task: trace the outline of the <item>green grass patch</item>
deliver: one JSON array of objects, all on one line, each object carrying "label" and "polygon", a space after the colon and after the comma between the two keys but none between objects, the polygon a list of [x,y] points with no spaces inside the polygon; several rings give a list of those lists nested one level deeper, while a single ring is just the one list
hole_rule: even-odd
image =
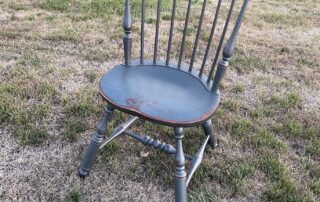
[{"label": "green grass patch", "polygon": [[262,171],[269,177],[273,180],[277,181],[278,180],[285,176],[286,172],[286,166],[282,163],[280,161],[275,155],[269,154],[264,154],[259,160],[258,165],[259,163],[259,169]]},{"label": "green grass patch", "polygon": [[48,139],[49,135],[47,129],[43,127],[38,127],[31,123],[28,123],[21,126],[15,126],[13,130],[13,134],[18,140],[20,144],[25,145],[38,145],[44,142]]},{"label": "green grass patch", "polygon": [[[5,71],[6,79],[4,84],[0,86],[0,124],[8,124],[12,130],[12,134],[21,145],[39,145],[48,139],[49,135],[46,125],[46,120],[52,116],[52,109],[48,102],[52,96],[56,94],[56,87],[46,81],[42,81],[30,66],[24,67],[20,64],[19,65]],[[21,60],[29,63],[26,59]]]},{"label": "green grass patch", "polygon": [[55,20],[56,18],[57,20],[57,16],[55,15],[49,15],[51,16],[47,16],[46,19],[46,20],[51,22]]},{"label": "green grass patch", "polygon": [[190,201],[195,202],[206,201],[210,202],[214,202],[219,201],[217,192],[212,191],[208,191],[208,190],[204,188],[205,189],[199,188],[201,189],[192,190],[194,191],[188,190],[188,196]]},{"label": "green grass patch", "polygon": [[190,186],[193,188],[200,188],[204,189],[206,188],[201,185],[205,184],[209,179],[209,181],[213,179],[213,174],[215,171],[213,165],[209,164],[208,162],[204,161],[196,171],[193,176],[190,182]]},{"label": "green grass patch", "polygon": [[245,86],[243,84],[239,83],[238,83],[236,84],[235,84],[232,90],[234,93],[243,93],[245,89]]},{"label": "green grass patch", "polygon": [[[0,126],[3,123],[8,122],[6,121],[10,120],[11,114],[14,109],[13,105],[12,107],[13,98],[11,97],[6,93],[4,93],[0,91]],[[0,90],[2,89],[0,86]]]},{"label": "green grass patch", "polygon": [[163,20],[167,21],[171,20],[171,13],[166,12],[166,13],[163,14],[162,17]]},{"label": "green grass patch", "polygon": [[297,62],[298,62],[299,67],[303,68],[306,67],[312,67],[310,68],[317,66],[317,64],[316,59],[310,58],[308,58],[301,56],[301,58],[299,58]]},{"label": "green grass patch", "polygon": [[310,177],[314,178],[315,179],[320,179],[320,167],[318,166],[312,165],[314,166],[309,166],[309,169],[308,167]]},{"label": "green grass patch", "polygon": [[306,134],[306,138],[311,139],[309,140],[313,140],[317,138],[317,134],[320,134],[320,130],[318,129],[314,126],[311,126],[307,128],[305,132]]},{"label": "green grass patch", "polygon": [[64,130],[64,132],[63,134],[66,139],[70,141],[75,141],[77,139],[77,135],[82,132],[84,132],[87,128],[87,126],[85,122],[81,120],[79,120],[75,118],[72,118],[68,120]]},{"label": "green grass patch", "polygon": [[71,117],[78,117],[82,118],[89,117],[98,112],[99,110],[95,103],[93,103],[92,98],[85,98],[81,99],[80,97],[80,100],[77,100],[73,102],[68,103],[65,107],[65,111],[68,116]]},{"label": "green grass patch", "polygon": [[299,95],[298,93],[290,93],[290,94],[283,96],[273,95],[271,99],[272,102],[279,105],[281,107],[286,109],[295,108],[301,106],[302,102],[302,100]]},{"label": "green grass patch", "polygon": [[109,160],[115,157],[115,155],[120,148],[120,146],[118,142],[118,140],[113,140],[110,142],[105,146],[104,146],[99,155],[102,160]]},{"label": "green grass patch", "polygon": [[65,0],[45,0],[44,2],[40,4],[40,8],[49,10],[62,11],[67,11],[75,1]]},{"label": "green grass patch", "polygon": [[240,101],[236,100],[228,99],[230,100],[227,100],[224,102],[222,104],[224,108],[230,111],[236,111],[240,109],[241,105]]},{"label": "green grass patch", "polygon": [[313,15],[312,17],[307,15],[303,13],[296,13],[298,12],[292,13],[283,13],[271,12],[269,13],[265,13],[261,15],[260,15],[262,20],[271,25],[281,29],[284,28],[289,28],[301,26],[305,26],[308,27],[314,25],[315,21],[315,19],[312,19]]},{"label": "green grass patch", "polygon": [[211,174],[213,180],[216,180],[221,184],[231,189],[232,192],[231,195],[240,194],[246,191],[244,190],[246,179],[246,178],[253,174],[256,170],[257,168],[254,162],[250,161],[246,160],[248,161],[234,162],[220,162],[220,165],[218,165],[218,168],[214,168],[214,170]]},{"label": "green grass patch", "polygon": [[[84,56],[85,59],[88,60],[102,62],[104,62],[111,58],[115,57],[115,55],[114,50],[101,50],[91,49],[93,50],[89,50]],[[122,32],[121,33],[122,35]]]},{"label": "green grass patch", "polygon": [[313,193],[319,196],[320,196],[320,180],[313,182],[310,188]]},{"label": "green grass patch", "polygon": [[248,137],[249,133],[251,132],[253,128],[253,123],[248,119],[244,119],[240,118],[237,120],[233,121],[233,123],[231,123],[230,128],[229,130],[232,136],[238,138],[236,139],[241,139],[245,137]]},{"label": "green grass patch", "polygon": [[250,111],[250,116],[254,118],[273,117],[276,112],[276,109],[275,109],[272,107],[264,105],[260,105],[260,103],[257,107],[251,110]]},{"label": "green grass patch", "polygon": [[174,163],[173,158],[168,158],[167,154],[164,154],[158,151],[150,151],[150,153],[148,157],[143,158],[141,164],[144,166],[146,174],[149,178],[159,180],[163,186],[168,188],[174,186],[174,177],[172,174],[172,170],[175,166]]},{"label": "green grass patch", "polygon": [[70,13],[68,16],[72,21],[77,22],[86,21],[93,18],[92,17],[90,14],[83,13],[77,14],[79,13]]},{"label": "green grass patch", "polygon": [[73,188],[72,189],[68,191],[68,192],[65,196],[65,201],[70,202],[79,202],[81,198],[81,192]]},{"label": "green grass patch", "polygon": [[18,140],[20,144],[25,145],[38,145],[42,143],[48,139],[49,135],[47,130],[45,126],[38,125],[37,123],[42,124],[42,120],[48,117],[51,113],[51,108],[47,105],[42,104],[31,106],[33,107],[28,107],[24,105],[18,106],[19,105],[13,106],[13,103],[7,103],[6,107],[7,109],[5,112],[1,111],[6,117],[4,121],[12,125],[14,137]]},{"label": "green grass patch", "polygon": [[15,11],[26,10],[26,8],[23,4],[11,3],[9,6],[9,8],[15,10]]},{"label": "green grass patch", "polygon": [[313,141],[312,141],[307,145],[305,150],[306,154],[312,154],[310,155],[320,156],[320,140],[315,140]]},{"label": "green grass patch", "polygon": [[288,146],[283,142],[275,137],[275,135],[271,132],[265,129],[260,129],[257,134],[253,136],[249,139],[250,143],[256,150],[264,152],[264,151],[269,150],[273,150],[277,152],[285,152],[288,150]]},{"label": "green grass patch", "polygon": [[0,88],[0,94],[5,92],[9,94],[8,96],[13,96],[18,99],[23,100],[32,98],[40,101],[49,99],[53,96],[57,94],[57,90],[56,83],[50,83],[46,77],[48,72],[39,71],[42,70],[44,65],[48,63],[47,59],[38,55],[38,54],[32,52],[26,51],[22,57],[18,59],[16,66],[5,70],[6,78],[5,76],[6,81],[4,83]]},{"label": "green grass patch", "polygon": [[[123,16],[124,12],[125,5],[124,1],[104,0],[94,0],[90,1],[80,0],[75,1],[75,0],[69,1],[71,0],[44,0],[43,2],[37,5],[38,6],[43,9],[49,10],[53,10],[63,12],[76,12],[87,13],[94,17],[107,17],[115,15]],[[139,17],[141,12],[141,0],[131,0],[131,14],[136,17]],[[172,0],[161,0],[161,7],[162,11],[170,11],[172,4]],[[157,0],[150,0],[146,2],[146,10],[148,11],[151,9],[156,9],[157,5]]]},{"label": "green grass patch", "polygon": [[262,193],[262,195],[261,199],[264,201],[286,201],[295,202],[310,201],[303,197],[295,184],[290,178],[285,178],[283,177],[266,191]]},{"label": "green grass patch", "polygon": [[301,139],[314,141],[317,140],[318,129],[317,129],[309,123],[305,123],[304,121],[297,120],[289,114],[283,121],[275,123],[272,125],[271,130],[275,133],[280,134],[284,134],[286,137],[296,139]]},{"label": "green grass patch", "polygon": [[23,36],[24,35],[20,32],[15,30],[5,30],[1,32],[0,35],[1,36],[5,38],[10,40],[14,40]]},{"label": "green grass patch", "polygon": [[[187,153],[193,154],[197,152],[204,139],[204,133],[202,129],[203,128],[198,127],[196,128],[189,128],[184,131],[184,134],[186,138],[183,139],[183,143],[184,151]],[[173,134],[173,131],[172,132]]]},{"label": "green grass patch", "polygon": [[96,118],[96,116],[102,117],[101,112],[103,112],[102,104],[98,103],[95,103],[95,97],[95,93],[91,88],[86,88],[81,91],[81,94],[73,99],[67,98],[63,100],[64,108],[63,110],[66,115],[67,124],[65,125],[64,132],[64,137],[70,141],[76,141],[78,133],[84,132],[88,128],[86,125],[88,119]]},{"label": "green grass patch", "polygon": [[[186,32],[186,36],[189,36],[195,33],[196,33],[197,29],[192,27],[188,27]],[[184,28],[176,28],[175,30],[180,33],[183,33],[184,32]]]},{"label": "green grass patch", "polygon": [[31,16],[27,16],[26,19],[29,21],[34,21],[36,19],[34,15],[29,15]]},{"label": "green grass patch", "polygon": [[297,138],[302,136],[303,132],[304,132],[303,127],[301,123],[295,120],[288,120],[284,126],[283,128],[284,132],[288,135],[286,136]]},{"label": "green grass patch", "polygon": [[200,35],[200,39],[205,42],[208,42],[210,38],[210,32],[201,32]]},{"label": "green grass patch", "polygon": [[6,106],[10,109],[11,109],[9,115],[10,115],[9,120],[8,118],[9,123],[16,125],[24,125],[28,123],[35,123],[44,119],[45,118],[49,117],[51,113],[51,108],[49,105],[43,104],[35,104],[35,105],[28,107],[24,105],[17,105],[13,106],[11,105]]},{"label": "green grass patch", "polygon": [[44,58],[41,58],[37,53],[27,52],[27,54],[26,52],[20,60],[19,60],[18,64],[22,65],[20,66],[25,66],[40,67],[42,65],[47,64],[48,60],[47,62]]},{"label": "green grass patch", "polygon": [[95,70],[91,70],[87,72],[85,76],[86,76],[88,80],[92,83],[99,77],[99,72]]},{"label": "green grass patch", "polygon": [[145,22],[148,24],[155,24],[156,22],[156,18],[151,17],[147,17],[149,18],[146,18]]},{"label": "green grass patch", "polygon": [[84,32],[82,31],[84,30],[79,30],[71,28],[64,28],[62,29],[54,32],[50,35],[47,36],[43,39],[54,41],[64,41],[75,42],[79,42],[82,40]]},{"label": "green grass patch", "polygon": [[228,177],[229,178],[228,181],[233,188],[235,193],[241,193],[243,190],[244,185],[245,181],[244,179],[250,175],[253,174],[256,169],[255,165],[250,163],[245,163],[243,164],[242,164],[238,167],[233,167],[235,168],[231,169]]},{"label": "green grass patch", "polygon": [[37,79],[34,80],[32,84],[31,81],[21,79],[21,80],[14,82],[9,82],[0,87],[0,94],[7,94],[7,96],[11,96],[17,99],[26,100],[32,98],[40,101],[49,99],[56,94],[57,94],[56,86],[45,81],[37,81]]},{"label": "green grass patch", "polygon": [[253,56],[249,56],[237,54],[235,54],[231,59],[230,63],[233,68],[239,73],[249,73],[249,72],[254,70],[255,69],[265,70],[267,66],[267,64],[260,58]]}]

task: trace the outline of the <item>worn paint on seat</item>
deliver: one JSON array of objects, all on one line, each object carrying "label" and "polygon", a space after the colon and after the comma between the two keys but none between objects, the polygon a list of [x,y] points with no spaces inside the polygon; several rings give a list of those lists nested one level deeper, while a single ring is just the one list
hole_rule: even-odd
[{"label": "worn paint on seat", "polygon": [[160,65],[139,65],[127,67],[119,64],[103,75],[100,81],[100,91],[102,96],[109,102],[120,110],[167,125],[182,125],[187,126],[202,122],[210,117],[218,105],[219,101],[219,94],[213,93],[209,90],[203,82],[191,74],[173,67],[168,67]]}]

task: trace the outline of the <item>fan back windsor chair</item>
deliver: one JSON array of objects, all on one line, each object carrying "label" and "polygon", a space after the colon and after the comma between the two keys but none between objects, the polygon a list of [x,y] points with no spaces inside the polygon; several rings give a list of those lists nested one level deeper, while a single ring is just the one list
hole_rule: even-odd
[{"label": "fan back windsor chair", "polygon": [[[222,59],[218,62],[236,0],[231,0],[224,26],[208,76],[204,75],[204,71],[215,31],[222,0],[218,0],[208,41],[200,70],[199,72],[193,68],[206,6],[207,0],[203,1],[197,32],[195,38],[191,59],[188,67],[181,64],[185,53],[187,32],[192,0],[188,0],[182,40],[177,65],[170,61],[177,3],[177,0],[173,1],[166,61],[158,61],[159,22],[160,24],[161,0],[158,0],[153,60],[149,61],[145,60],[144,49],[145,25],[145,0],[142,0],[141,19],[140,60],[131,62],[131,48],[132,44],[131,27],[130,0],[125,0],[125,11],[123,25],[125,34],[123,39],[125,63],[114,67],[101,77],[99,84],[101,95],[107,103],[105,113],[98,126],[96,133],[92,136],[91,141],[79,170],[79,177],[87,176],[97,153],[101,149],[113,139],[122,134],[133,137],[144,144],[169,154],[175,154],[175,201],[187,201],[187,187],[192,176],[201,163],[206,145],[208,144],[212,147],[218,146],[210,118],[217,107],[220,99],[219,85],[228,67],[228,61],[231,57],[235,47],[237,35],[249,0],[244,0],[231,34],[223,50]],[[138,117],[155,123],[173,127],[176,143],[175,147],[143,135],[126,130]],[[203,129],[206,137],[195,156],[184,154],[182,144],[183,128],[200,125]],[[104,134],[110,116],[114,109],[133,115],[130,119],[116,127],[109,137],[104,140]],[[188,172],[185,171],[185,158],[192,161]]]}]

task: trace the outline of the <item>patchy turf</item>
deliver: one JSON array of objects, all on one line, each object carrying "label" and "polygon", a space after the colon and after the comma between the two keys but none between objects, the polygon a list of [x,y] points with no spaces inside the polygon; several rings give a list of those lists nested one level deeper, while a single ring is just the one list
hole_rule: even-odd
[{"label": "patchy turf", "polygon": [[[122,24],[123,1],[105,0],[37,0],[33,1],[21,0],[14,1],[2,0],[0,4],[0,113],[0,140],[1,144],[0,161],[0,201],[171,201],[173,197],[173,159],[145,147],[129,138],[120,137],[110,144],[101,152],[89,177],[83,182],[77,176],[77,170],[85,149],[103,111],[105,104],[99,96],[97,85],[99,77],[114,65],[122,61]],[[222,102],[212,119],[220,142],[220,148],[207,151],[202,165],[190,183],[189,198],[193,201],[320,201],[320,191],[320,53],[320,3],[314,0],[298,1],[289,0],[273,1],[251,1],[240,35],[236,51],[222,86]],[[158,126],[144,121],[139,121],[132,128],[174,145],[171,128]],[[152,57],[154,35],[156,0],[147,1],[146,34],[146,57]],[[159,43],[160,47],[159,58],[165,59],[170,15],[171,0],[163,0],[162,19]],[[190,27],[187,31],[186,58],[190,58],[200,10],[199,1],[194,1]],[[201,128],[191,128],[186,130],[184,141],[186,151],[194,154],[202,139]],[[139,57],[139,0],[133,0],[133,57]],[[174,38],[181,39],[183,30],[185,1],[179,1]],[[196,69],[201,65],[202,52],[209,37],[208,31],[201,33]],[[108,132],[128,116],[115,111],[108,128]],[[210,1],[204,21],[204,30],[210,30],[210,12],[214,10],[215,1]],[[174,40],[172,58],[177,58],[180,42]],[[225,11],[228,2],[222,4]],[[210,55],[214,54],[214,45]]]}]

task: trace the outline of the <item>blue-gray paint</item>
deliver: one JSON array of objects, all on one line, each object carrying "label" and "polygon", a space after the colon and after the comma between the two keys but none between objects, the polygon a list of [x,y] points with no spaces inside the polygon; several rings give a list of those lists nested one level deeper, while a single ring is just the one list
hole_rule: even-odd
[{"label": "blue-gray paint", "polygon": [[[237,37],[244,14],[248,4],[248,0],[244,0],[232,32],[223,50],[222,59],[218,62],[231,17],[235,1],[231,1],[230,7],[224,27],[208,77],[204,75],[206,63],[210,49],[219,15],[222,0],[219,0],[214,16],[209,39],[201,67],[199,72],[193,68],[195,58],[207,0],[204,0],[190,63],[188,69],[183,64],[186,35],[191,9],[191,0],[188,3],[182,41],[179,55],[178,64],[171,63],[170,58],[174,26],[174,19],[176,12],[176,0],[173,1],[168,45],[167,50],[167,56],[165,61],[158,61],[158,42],[160,21],[161,17],[160,12],[161,0],[158,1],[154,53],[153,61],[144,60],[144,34],[145,12],[145,0],[142,0],[140,46],[140,60],[136,62],[131,62],[131,55],[132,37],[131,30],[132,26],[130,8],[130,0],[125,0],[125,11],[123,23],[124,33],[124,65],[117,65],[104,75],[100,81],[100,92],[102,96],[108,103],[106,111],[98,126],[97,131],[93,136],[84,158],[80,167],[79,175],[84,178],[89,172],[98,151],[115,138],[123,134],[134,138],[147,146],[175,156],[175,202],[187,202],[187,188],[192,176],[201,163],[207,143],[214,149],[218,144],[210,119],[218,105],[220,97],[219,86],[228,66],[228,62],[234,51]],[[174,127],[174,131],[176,142],[175,149],[173,146],[147,136],[127,131],[127,128],[139,117],[160,124]],[[182,145],[183,133],[183,128],[201,125],[206,136],[197,153],[193,156],[184,153]],[[103,135],[106,130],[106,126],[113,109],[117,109],[123,112],[136,116],[115,128],[114,132],[103,143]],[[185,168],[185,159],[192,160],[187,179]],[[214,68],[218,64],[217,70]]]},{"label": "blue-gray paint", "polygon": [[79,174],[79,176],[84,178],[85,177],[87,176],[93,164],[93,162],[99,150],[99,148],[103,140],[103,136],[105,131],[106,131],[106,127],[109,120],[110,116],[113,111],[113,106],[112,108],[109,104],[105,111],[104,115],[99,124],[97,128],[97,129],[96,133],[92,136],[90,144],[86,152],[86,154],[84,158],[80,167]]},{"label": "blue-gray paint", "polygon": [[121,65],[115,67],[102,77],[100,81],[100,91],[103,97],[116,108],[122,111],[142,116],[149,120],[171,126],[191,126],[203,122],[209,118],[215,110],[218,105],[220,96],[219,93],[212,93],[205,83],[201,82],[198,78],[184,71],[174,68],[170,68],[159,65],[147,65],[145,60],[145,65],[132,66],[128,68]]}]

